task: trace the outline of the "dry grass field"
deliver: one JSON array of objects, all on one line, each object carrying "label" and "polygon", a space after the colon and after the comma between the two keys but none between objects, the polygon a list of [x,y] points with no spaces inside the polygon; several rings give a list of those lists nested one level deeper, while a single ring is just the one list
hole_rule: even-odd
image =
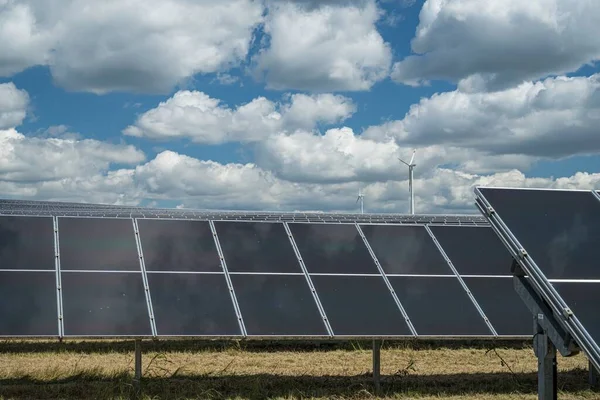
[{"label": "dry grass field", "polygon": [[[142,391],[141,399],[373,399],[371,343],[280,344],[258,343],[209,344],[189,341],[144,343]],[[536,399],[536,373],[537,363],[529,343],[505,343],[485,342],[464,344],[419,342],[401,343],[386,342],[381,352],[382,399],[434,399],[445,398],[469,400]],[[134,360],[132,342],[99,341],[93,342],[11,342],[0,343],[0,398],[5,399],[123,399],[136,397],[132,383]],[[559,399],[600,399],[600,392],[591,391],[588,386],[587,360],[581,355],[568,358],[559,357]]]}]

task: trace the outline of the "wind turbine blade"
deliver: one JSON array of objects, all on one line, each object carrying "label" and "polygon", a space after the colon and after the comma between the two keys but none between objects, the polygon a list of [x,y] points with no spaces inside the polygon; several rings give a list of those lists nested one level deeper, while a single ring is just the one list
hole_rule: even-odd
[{"label": "wind turbine blade", "polygon": [[360,199],[360,196],[359,196],[356,201],[357,204]]},{"label": "wind turbine blade", "polygon": [[412,166],[415,156],[415,154],[416,150],[413,150],[413,153],[409,164],[411,164]]},{"label": "wind turbine blade", "polygon": [[400,158],[397,159],[402,162],[404,164],[408,166],[410,166],[410,165]]}]

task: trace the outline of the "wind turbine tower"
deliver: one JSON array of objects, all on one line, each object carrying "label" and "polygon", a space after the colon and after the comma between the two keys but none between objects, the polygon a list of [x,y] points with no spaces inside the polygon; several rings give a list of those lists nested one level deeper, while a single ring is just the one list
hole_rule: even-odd
[{"label": "wind turbine tower", "polygon": [[356,201],[357,203],[360,201],[361,214],[365,213],[364,212],[364,194],[359,188],[359,191],[358,196]]},{"label": "wind turbine tower", "polygon": [[409,170],[409,186],[410,204],[410,208],[409,210],[410,214],[414,214],[414,201],[413,180],[413,171],[415,166],[414,162],[415,154],[416,150],[413,150],[413,153],[409,163],[406,162],[400,158],[399,159],[401,162],[408,166]]}]

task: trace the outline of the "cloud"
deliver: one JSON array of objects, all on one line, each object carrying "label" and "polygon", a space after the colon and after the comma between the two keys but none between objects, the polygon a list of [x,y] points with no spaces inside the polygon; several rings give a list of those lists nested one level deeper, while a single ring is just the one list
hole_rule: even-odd
[{"label": "cloud", "polygon": [[93,1],[89,0],[39,1],[30,0],[19,3],[10,1],[0,8],[0,75],[9,75],[35,65],[49,65],[55,82],[66,89],[105,93],[109,91],[129,91],[167,93],[175,85],[196,74],[218,72],[240,64],[247,57],[254,30],[262,20],[263,5],[259,2],[250,0],[210,0],[199,2],[184,0]]},{"label": "cloud", "polygon": [[31,66],[45,64],[47,63],[51,48],[54,42],[54,34],[52,30],[52,24],[48,25],[47,21],[42,18],[39,22],[32,5],[25,2],[18,2],[7,0],[1,0],[0,5],[0,76],[10,76]]},{"label": "cloud", "polygon": [[465,0],[427,0],[423,6],[415,36],[411,43],[414,54],[394,64],[392,76],[395,81],[410,85],[418,85],[437,79],[460,81],[460,85],[471,90],[500,89],[520,84],[525,81],[576,71],[582,66],[600,59],[600,27],[596,18],[600,11],[600,3],[595,1],[549,0],[515,0],[493,1]]},{"label": "cloud", "polygon": [[[28,138],[12,129],[0,134],[0,190],[5,197],[128,204],[168,201],[194,208],[221,209],[358,211],[355,199],[359,188],[365,193],[366,211],[407,212],[408,187],[405,175],[401,173],[386,180],[368,181],[366,177],[371,171],[358,169],[357,180],[293,182],[260,165],[252,163],[220,163],[202,160],[167,150],[146,161],[140,151],[130,146],[109,144],[92,140],[70,140],[51,138]],[[445,212],[476,213],[473,203],[473,186],[478,185],[567,188],[600,188],[600,174],[578,173],[572,176],[557,179],[543,178],[528,178],[518,170],[489,174],[472,174],[441,167],[423,168],[415,180],[416,212]],[[333,157],[330,165],[335,165],[337,158]],[[371,166],[377,172],[378,164]],[[122,166],[116,170],[110,167]]]},{"label": "cloud", "polygon": [[29,96],[27,92],[19,89],[11,82],[8,83],[0,84],[0,130],[13,128],[21,124],[27,115],[27,110],[29,103]]},{"label": "cloud", "polygon": [[160,103],[157,107],[146,112],[138,117],[134,125],[129,126],[122,132],[126,135],[162,140],[180,138],[189,138],[196,143],[215,144],[233,141],[252,142],[264,139],[277,132],[301,129],[312,129],[317,123],[330,124],[341,122],[348,118],[355,112],[356,108],[352,101],[346,97],[328,94],[311,95],[297,94],[285,97],[286,102],[278,104],[263,97],[258,97],[247,103],[232,109],[204,93],[196,91],[179,91],[166,101]]},{"label": "cloud", "polygon": [[[277,176],[283,179],[296,182],[331,183],[384,181],[397,179],[406,175],[398,160],[399,156],[407,156],[394,141],[382,142],[372,141],[355,135],[351,128],[345,127],[327,130],[323,135],[314,132],[298,131],[290,135],[282,134],[273,135],[267,140],[258,144],[255,148],[257,164],[264,168],[272,171]],[[423,153],[421,161],[431,166],[431,158]]]},{"label": "cloud", "polygon": [[311,2],[272,2],[264,25],[267,47],[262,49],[253,58],[254,67],[253,75],[261,80],[265,80],[268,88],[280,90],[293,89],[321,92],[334,91],[353,91],[368,90],[377,82],[388,76],[392,56],[389,44],[385,42],[377,30],[376,25],[381,13],[374,1],[337,2],[332,1],[316,6]]},{"label": "cloud", "polygon": [[13,129],[0,131],[0,180],[6,182],[26,182],[59,181],[63,179],[84,179],[102,171],[106,171],[114,165],[134,165],[143,161],[145,157],[141,151],[130,145],[117,145],[90,139],[80,140],[72,139],[27,137]]},{"label": "cloud", "polygon": [[517,158],[522,156],[538,158],[558,158],[581,154],[594,154],[600,152],[600,136],[597,131],[600,124],[600,73],[587,77],[556,77],[537,82],[527,82],[513,88],[489,93],[471,93],[458,90],[436,94],[413,105],[403,119],[368,128],[364,134],[368,138],[386,141],[393,137],[400,145],[422,146],[441,144],[475,150],[494,155]]}]

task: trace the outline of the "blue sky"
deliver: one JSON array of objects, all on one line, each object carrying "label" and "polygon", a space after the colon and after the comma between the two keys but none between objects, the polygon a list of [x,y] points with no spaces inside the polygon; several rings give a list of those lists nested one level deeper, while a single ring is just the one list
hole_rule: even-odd
[{"label": "blue sky", "polygon": [[0,196],[5,197],[210,208],[356,211],[356,192],[364,190],[366,211],[407,211],[407,174],[397,159],[417,150],[416,184],[417,212],[473,212],[472,189],[474,185],[600,188],[600,139],[596,129],[600,114],[596,61],[600,55],[599,29],[589,15],[600,12],[598,4],[562,0],[521,2],[506,0],[483,5],[472,0],[359,0],[314,2],[310,0],[233,0],[195,3],[184,0],[99,2],[72,0],[55,7],[49,2],[11,1],[0,9],[0,67],[0,138],[4,161],[0,162]]}]

